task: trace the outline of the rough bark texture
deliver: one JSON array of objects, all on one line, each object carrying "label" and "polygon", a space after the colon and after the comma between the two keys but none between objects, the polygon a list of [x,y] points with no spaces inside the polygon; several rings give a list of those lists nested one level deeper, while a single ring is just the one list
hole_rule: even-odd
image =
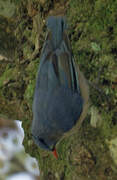
[{"label": "rough bark texture", "polygon": [[[117,57],[117,13],[116,9],[117,5],[117,0],[109,0],[105,1],[99,0],[87,0],[83,1],[79,0],[59,0],[59,4],[57,0],[28,0],[12,0],[15,6],[16,7],[12,16],[10,15],[0,14],[0,114],[4,114],[11,119],[18,119],[22,120],[25,131],[25,137],[24,144],[27,152],[34,156],[38,159],[41,172],[41,179],[56,180],[79,180],[95,180],[116,180],[117,176],[117,158],[114,153],[117,148],[117,141],[112,141],[113,139],[117,139],[117,109],[116,105],[117,101],[117,65],[116,61]],[[66,15],[69,27],[69,34],[75,59],[90,84],[90,97],[91,101],[90,105],[89,112],[79,131],[70,136],[63,139],[61,141],[57,146],[57,150],[60,158],[57,160],[48,152],[40,150],[32,141],[30,132],[30,128],[32,117],[32,101],[35,84],[36,75],[40,58],[40,53],[45,37],[46,28],[45,27],[45,19],[50,15],[57,15],[55,14]],[[91,126],[90,122],[92,118],[95,119],[95,128]],[[97,118],[101,117],[100,123],[97,122]]]}]

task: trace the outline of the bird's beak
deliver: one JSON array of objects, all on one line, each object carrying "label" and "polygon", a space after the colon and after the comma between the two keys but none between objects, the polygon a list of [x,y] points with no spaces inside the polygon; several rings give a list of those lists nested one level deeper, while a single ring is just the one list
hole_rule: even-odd
[{"label": "bird's beak", "polygon": [[55,158],[58,159],[58,155],[56,150],[55,148],[52,152]]}]

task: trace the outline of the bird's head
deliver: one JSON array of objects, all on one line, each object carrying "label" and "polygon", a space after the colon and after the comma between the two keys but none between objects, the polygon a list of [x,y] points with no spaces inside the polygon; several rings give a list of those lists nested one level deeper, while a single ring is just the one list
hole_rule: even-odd
[{"label": "bird's head", "polygon": [[55,147],[56,143],[57,142],[52,142],[44,140],[44,139],[37,136],[32,135],[34,142],[41,148],[48,151],[51,151],[55,158],[58,159],[58,155]]}]

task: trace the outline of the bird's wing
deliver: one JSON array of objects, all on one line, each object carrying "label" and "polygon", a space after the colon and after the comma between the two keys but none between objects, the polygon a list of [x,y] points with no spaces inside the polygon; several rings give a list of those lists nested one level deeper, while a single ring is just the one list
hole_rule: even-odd
[{"label": "bird's wing", "polygon": [[80,92],[78,76],[78,73],[76,69],[76,66],[73,55],[72,54],[70,43],[68,38],[67,33],[65,30],[63,34],[63,39],[60,46],[55,52],[57,59],[57,63],[59,79],[61,84],[66,86],[66,82],[68,83],[68,87],[74,91],[78,91]]},{"label": "bird's wing", "polygon": [[[46,74],[46,75],[42,76],[46,78],[47,75],[48,82],[43,83],[47,85],[50,82],[52,88],[52,84],[54,85],[59,82],[59,86],[64,85],[62,86],[68,87],[74,91],[80,91],[79,85],[78,74],[72,53],[68,37],[66,32],[64,31],[63,35],[63,39],[59,47],[55,50],[52,49],[52,38],[51,33],[49,30],[48,32],[43,50],[42,51],[43,56],[41,57],[40,72],[42,68],[43,70],[42,74],[43,73],[45,72]],[[44,66],[46,66],[46,71],[45,71],[44,70]],[[43,69],[42,67],[43,65]]]}]

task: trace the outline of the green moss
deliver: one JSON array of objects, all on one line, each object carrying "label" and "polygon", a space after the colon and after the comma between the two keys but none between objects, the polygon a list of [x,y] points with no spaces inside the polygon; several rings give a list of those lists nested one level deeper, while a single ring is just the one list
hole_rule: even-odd
[{"label": "green moss", "polygon": [[36,79],[37,70],[39,65],[39,58],[35,59],[35,61],[33,61],[27,66],[26,71],[29,77],[29,79],[30,79],[25,91],[24,98],[25,98],[27,102],[30,106],[32,109],[32,103],[34,91],[35,87]]},{"label": "green moss", "polygon": [[112,120],[112,113],[108,113],[108,114],[105,112],[103,112],[102,115],[102,125],[100,129],[101,129],[102,134],[105,139],[111,137],[112,133],[112,125],[113,127]]},{"label": "green moss", "polygon": [[25,91],[25,92],[24,96],[27,101],[27,104],[28,102],[30,106],[31,106],[33,98],[32,99],[33,96],[35,84],[35,81],[30,80],[30,81]]},{"label": "green moss", "polygon": [[[32,35],[31,29],[30,31],[28,28],[26,28],[23,34],[23,35],[26,39],[30,39],[30,38]],[[35,38],[33,36],[32,41],[33,42]]]},{"label": "green moss", "polygon": [[14,57],[15,50],[16,44],[16,39],[13,33],[14,27],[13,21],[10,19],[8,19],[2,16],[0,16],[0,54],[4,55],[6,57],[13,59]]},{"label": "green moss", "polygon": [[10,80],[13,76],[13,69],[10,68],[10,70],[7,66],[4,72],[0,78],[0,87],[4,86],[4,84]]},{"label": "green moss", "polygon": [[15,7],[16,8],[13,2],[12,4],[10,0],[6,0],[6,1],[1,0],[0,3],[0,15],[2,15],[9,18],[13,16],[15,11]]},{"label": "green moss", "polygon": [[[67,18],[69,26],[68,32],[69,32],[73,53],[77,62],[87,78],[94,86],[91,86],[90,93],[91,102],[97,109],[102,119],[101,126],[94,128],[90,126],[90,112],[78,133],[72,136],[62,139],[57,145],[57,151],[59,155],[59,159],[57,160],[52,156],[51,152],[47,152],[40,149],[33,143],[30,130],[32,115],[32,102],[36,80],[36,76],[39,63],[39,58],[31,60],[31,56],[34,51],[36,33],[36,29],[32,29],[32,24],[33,18],[28,14],[26,1],[21,3],[18,14],[19,22],[16,33],[20,51],[17,52],[19,59],[14,64],[19,74],[14,80],[18,82],[19,86],[11,89],[11,90],[15,96],[16,103],[19,97],[21,97],[20,101],[23,103],[21,105],[23,113],[23,126],[25,130],[25,138],[24,142],[26,151],[36,157],[39,162],[40,169],[44,174],[43,179],[58,179],[56,180],[63,179],[67,180],[72,179],[76,180],[78,178],[82,180],[93,179],[117,179],[112,168],[113,164],[106,141],[117,136],[116,103],[117,94],[116,89],[116,60],[115,62],[117,46],[117,27],[116,18],[117,14],[116,9],[117,5],[117,1],[113,0],[109,0],[105,1],[99,0],[96,1],[92,0],[80,1],[82,0],[69,0],[68,2],[69,8],[67,8]],[[48,11],[54,8],[52,1],[42,1],[41,4],[39,0],[35,1],[31,1],[33,9],[38,10],[42,19],[45,19],[48,15]],[[12,69],[7,67],[0,79],[0,85],[3,85],[5,81],[12,79]],[[5,94],[7,90],[4,87],[1,94]],[[8,99],[6,95],[2,100],[6,99],[5,103]],[[43,44],[40,43],[40,49]],[[21,57],[19,54],[23,52]],[[7,110],[2,106],[3,110]],[[9,110],[13,112],[13,108]],[[19,111],[15,112],[18,114]]]},{"label": "green moss", "polygon": [[29,46],[26,42],[23,47],[23,54],[25,59],[28,58],[26,59],[30,58],[33,52],[32,48],[30,46],[30,44]]}]

